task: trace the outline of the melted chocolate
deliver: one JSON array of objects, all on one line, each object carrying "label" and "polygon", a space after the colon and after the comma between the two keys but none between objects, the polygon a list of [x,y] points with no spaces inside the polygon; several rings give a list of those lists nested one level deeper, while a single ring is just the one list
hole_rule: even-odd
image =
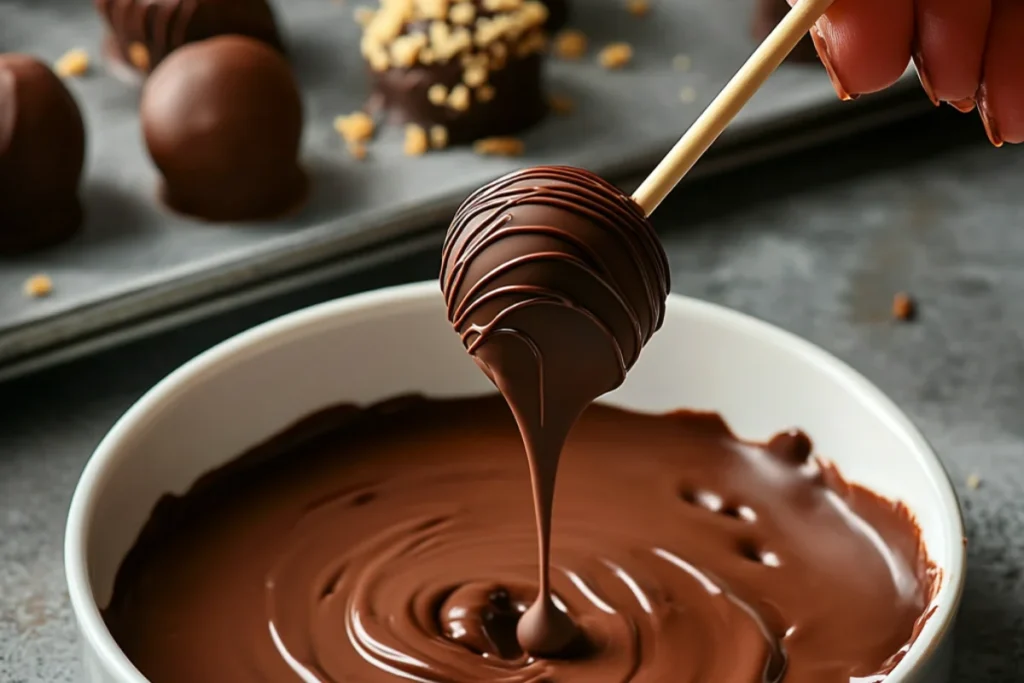
[{"label": "melted chocolate", "polygon": [[524,655],[514,632],[538,591],[530,499],[517,426],[500,397],[441,401],[408,398],[365,409],[342,407],[322,412],[200,481],[185,496],[164,498],[120,568],[105,619],[116,640],[143,675],[154,683],[340,683],[354,681],[617,683],[847,683],[855,677],[876,681],[899,660],[923,619],[932,586],[915,525],[902,508],[851,484],[810,457],[810,440],[795,431],[762,445],[738,441],[715,414],[642,415],[597,405],[586,409],[565,446],[553,540],[552,597],[582,631],[574,649],[558,660]]},{"label": "melted chocolate", "polygon": [[71,237],[80,227],[83,216],[78,194],[85,153],[85,130],[79,107],[64,84],[46,65],[32,57],[20,54],[0,54],[0,255],[10,255],[50,246]]},{"label": "melted chocolate", "polygon": [[561,448],[578,415],[596,398],[620,385],[646,342],[662,324],[669,285],[668,261],[653,229],[638,205],[616,188],[588,171],[566,167],[543,167],[514,172],[482,188],[465,201],[449,229],[442,256],[441,280],[450,319],[468,350],[505,397],[518,422],[530,462],[536,509],[541,576],[539,597],[519,624],[519,643],[534,655],[555,656],[572,647],[577,632],[568,617],[552,603],[548,578],[550,538],[555,485]]},{"label": "melted chocolate", "polygon": [[[95,5],[108,26],[107,53],[120,64],[147,73],[153,69],[174,50],[186,44],[217,36],[231,34],[249,36],[283,52],[283,47],[272,10],[265,0],[95,0]],[[132,52],[140,47],[145,49],[145,61],[133,59]]]},{"label": "melted chocolate", "polygon": [[303,109],[298,87],[287,62],[279,53],[259,41],[239,36],[222,36],[179,48],[162,63],[144,85],[140,111],[146,143],[152,159],[163,175],[162,197],[176,211],[214,221],[228,221],[273,218],[297,208],[306,196],[307,179],[298,162],[303,125]]}]

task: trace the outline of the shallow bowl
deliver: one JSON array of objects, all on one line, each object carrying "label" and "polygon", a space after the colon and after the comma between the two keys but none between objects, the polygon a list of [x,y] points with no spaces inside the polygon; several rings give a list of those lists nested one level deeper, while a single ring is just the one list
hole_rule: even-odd
[{"label": "shallow bowl", "polygon": [[[319,305],[265,323],[207,351],[168,376],[131,407],[105,437],[86,466],[73,499],[66,530],[66,573],[72,607],[83,638],[86,679],[92,683],[147,683],[111,638],[99,611],[109,600],[116,571],[159,498],[166,493],[184,493],[197,478],[319,409],[338,403],[368,403],[414,391],[441,398],[484,393],[493,389],[463,349],[447,321],[436,281],[381,290]],[[685,408],[719,411],[742,438],[765,439],[783,428],[801,427],[814,439],[817,452],[837,465],[846,478],[906,504],[919,523],[927,551],[942,573],[924,629],[886,683],[945,683],[949,676],[952,626],[959,605],[965,573],[963,524],[955,495],[945,471],[927,442],[896,405],[857,372],[817,347],[775,327],[718,306],[675,295],[668,302],[666,320],[621,388],[605,397],[604,402],[646,412]]]}]

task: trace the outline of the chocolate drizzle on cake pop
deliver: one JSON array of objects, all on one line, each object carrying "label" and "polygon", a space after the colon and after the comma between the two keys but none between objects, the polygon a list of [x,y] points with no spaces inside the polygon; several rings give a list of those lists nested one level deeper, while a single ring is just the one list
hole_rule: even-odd
[{"label": "chocolate drizzle on cake pop", "polygon": [[78,192],[85,152],[85,129],[79,108],[63,82],[44,64],[30,56],[19,54],[0,54],[0,254],[14,254],[52,245],[73,235],[80,228],[82,213]]},{"label": "chocolate drizzle on cake pop", "polygon": [[538,122],[547,112],[541,77],[543,53],[547,43],[545,24],[548,18],[547,6],[536,0],[383,0],[379,9],[367,17],[360,49],[373,74],[374,86],[371,108],[387,110],[399,122],[416,124],[427,130],[444,127],[448,141],[456,145],[489,136],[514,134]]},{"label": "chocolate drizzle on cake pop", "polygon": [[551,519],[556,475],[563,443],[578,416],[596,398],[620,385],[654,332],[662,325],[669,286],[668,261],[653,229],[638,205],[609,183],[584,170],[566,167],[542,167],[515,172],[486,186],[469,197],[456,214],[443,247],[441,280],[448,316],[470,354],[501,391],[516,418],[530,462],[539,540],[540,588],[536,601],[519,621],[517,632],[521,648],[535,656],[562,656],[578,642],[579,633],[571,618],[552,602],[549,579]]},{"label": "chocolate drizzle on cake pop", "polygon": [[95,0],[95,5],[108,25],[107,51],[117,62],[126,64],[143,73],[148,73],[174,50],[186,44],[221,35],[233,34],[247,36],[265,43],[278,50],[284,51],[272,9],[265,0]]}]

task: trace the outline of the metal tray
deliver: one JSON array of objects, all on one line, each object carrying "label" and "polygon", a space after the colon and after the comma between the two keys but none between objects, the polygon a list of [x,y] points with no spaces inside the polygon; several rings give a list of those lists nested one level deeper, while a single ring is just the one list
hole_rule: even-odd
[{"label": "metal tray", "polygon": [[[406,244],[424,229],[444,222],[461,199],[485,181],[525,164],[556,162],[585,166],[612,179],[635,176],[653,165],[754,49],[750,31],[752,0],[653,0],[650,15],[639,19],[625,12],[623,0],[575,0],[573,25],[587,33],[593,47],[587,60],[571,63],[550,60],[549,90],[575,100],[575,113],[551,117],[523,136],[527,154],[519,159],[483,158],[466,149],[452,149],[418,158],[403,156],[400,130],[384,130],[365,161],[351,160],[331,125],[334,116],[359,109],[368,94],[368,82],[358,49],[359,31],[353,20],[354,0],[277,0],[276,9],[304,95],[307,119],[303,155],[315,185],[306,209],[285,221],[242,225],[210,225],[177,215],[159,205],[153,192],[158,179],[143,145],[137,113],[138,89],[109,74],[99,56],[103,25],[88,0],[1,0],[0,5],[0,51],[27,51],[52,62],[72,48],[85,48],[93,58],[90,73],[69,81],[88,125],[88,159],[82,191],[87,217],[83,232],[72,241],[46,252],[0,261],[0,368],[24,364],[36,355],[60,356],[62,347],[101,348],[95,338],[123,336],[125,327],[151,328],[154,317],[186,320],[185,310],[202,302],[244,300],[238,293],[282,278],[299,283],[305,271],[336,272],[339,260],[377,246]],[[864,122],[920,107],[924,98],[892,106],[839,104],[820,65],[785,65],[742,113],[715,150],[733,163],[791,144],[793,139],[813,140],[817,127],[835,131],[835,117],[867,112]],[[594,60],[595,48],[612,41],[628,41],[636,50],[633,65],[619,72],[603,71]],[[38,272],[50,275],[56,288],[48,298],[30,299],[21,292],[24,281]],[[672,66],[675,55],[687,54],[693,67],[685,73]],[[886,97],[908,92],[909,77]],[[696,172],[712,170],[711,161],[699,163]],[[688,88],[694,101],[684,102],[679,93]]]}]

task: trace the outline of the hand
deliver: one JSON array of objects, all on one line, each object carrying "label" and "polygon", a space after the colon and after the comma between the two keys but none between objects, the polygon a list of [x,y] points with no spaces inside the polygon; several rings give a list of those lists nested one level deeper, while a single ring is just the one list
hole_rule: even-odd
[{"label": "hand", "polygon": [[1024,142],[1024,0],[837,0],[812,31],[813,40],[840,97],[846,99],[887,88],[902,75],[912,57],[923,86],[934,103],[947,102],[965,113],[977,108],[993,144]]}]

